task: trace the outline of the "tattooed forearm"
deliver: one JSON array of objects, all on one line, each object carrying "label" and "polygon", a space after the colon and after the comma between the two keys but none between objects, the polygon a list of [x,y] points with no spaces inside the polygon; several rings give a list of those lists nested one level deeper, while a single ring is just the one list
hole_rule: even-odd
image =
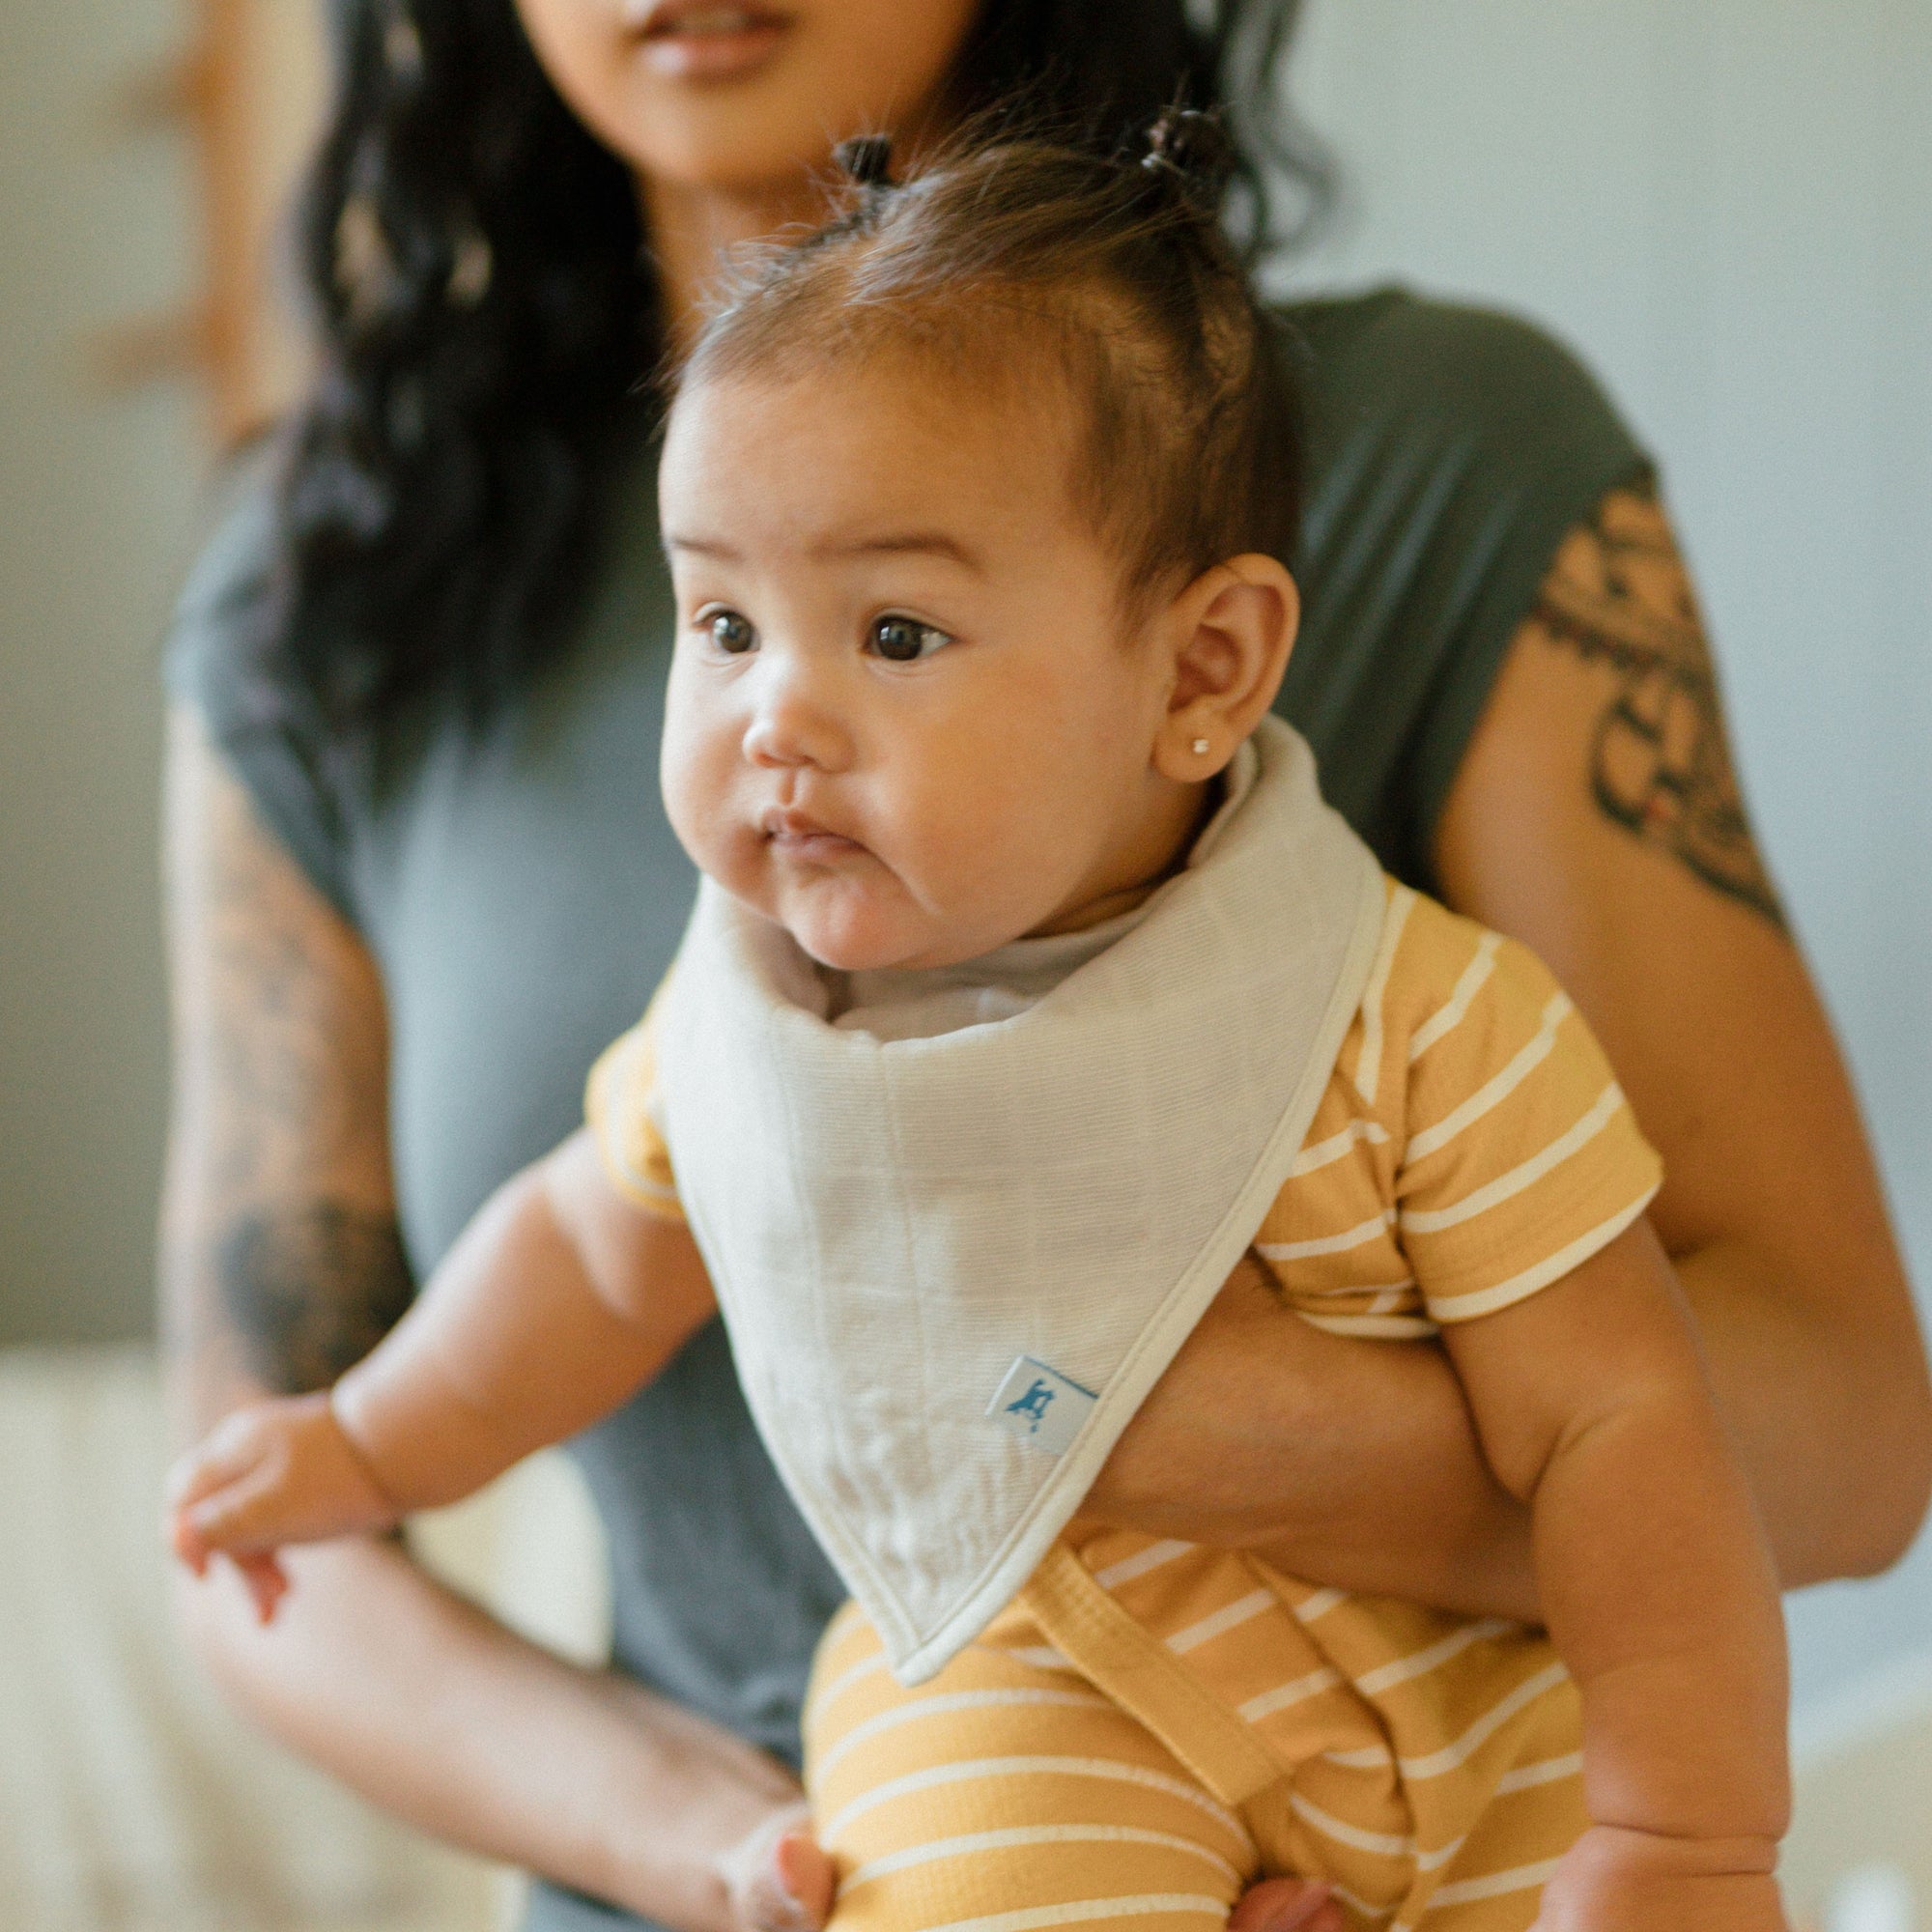
[{"label": "tattooed forearm", "polygon": [[323,1203],[307,1209],[247,1214],[237,1221],[219,1247],[217,1272],[223,1303],[251,1373],[275,1393],[296,1394],[327,1386],[368,1353],[408,1308],[412,1291],[410,1271],[394,1218]]},{"label": "tattooed forearm", "polygon": [[176,1088],[160,1248],[166,1333],[185,1426],[200,1428],[265,1388],[291,1394],[325,1386],[363,1356],[408,1307],[412,1283],[397,1226],[386,1135],[386,1035],[383,990],[373,957],[261,822],[245,791],[206,745],[194,721],[178,716],[171,726],[167,877],[174,975]]},{"label": "tattooed forearm", "polygon": [[1566,541],[1542,590],[1535,619],[1549,644],[1609,668],[1615,687],[1595,729],[1589,780],[1598,808],[1629,832],[1676,857],[1704,882],[1783,926],[1782,911],[1752,838],[1724,731],[1712,655],[1688,575],[1663,512],[1653,497],[1634,489],[1608,495],[1591,522]]}]

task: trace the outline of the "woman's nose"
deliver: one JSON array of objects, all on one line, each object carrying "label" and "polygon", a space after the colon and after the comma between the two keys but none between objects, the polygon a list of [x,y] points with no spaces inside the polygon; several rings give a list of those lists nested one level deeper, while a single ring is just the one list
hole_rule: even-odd
[{"label": "woman's nose", "polygon": [[821,688],[823,683],[808,667],[786,662],[776,653],[759,668],[755,699],[743,742],[744,755],[754,765],[776,768],[810,766],[828,771],[843,770],[851,761],[851,736],[833,694]]}]

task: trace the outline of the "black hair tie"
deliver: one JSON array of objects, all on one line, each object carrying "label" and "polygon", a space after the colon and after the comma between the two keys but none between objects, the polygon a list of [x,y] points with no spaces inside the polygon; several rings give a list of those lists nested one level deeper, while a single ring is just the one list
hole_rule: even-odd
[{"label": "black hair tie", "polygon": [[839,143],[834,151],[834,161],[853,185],[864,189],[881,189],[891,186],[891,167],[893,156],[893,143],[890,135],[870,134],[852,138]]},{"label": "black hair tie", "polygon": [[1145,135],[1147,151],[1140,163],[1146,170],[1173,181],[1192,202],[1207,210],[1217,209],[1236,162],[1234,149],[1219,114],[1170,106],[1151,124]]}]

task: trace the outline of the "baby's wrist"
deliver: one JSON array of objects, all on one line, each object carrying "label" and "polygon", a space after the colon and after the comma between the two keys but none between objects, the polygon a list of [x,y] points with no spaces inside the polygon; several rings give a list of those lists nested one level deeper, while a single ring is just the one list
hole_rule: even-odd
[{"label": "baby's wrist", "polygon": [[1627,1932],[1678,1932],[1678,1928],[1696,1927],[1699,1932],[1788,1932],[1775,1875],[1777,1842],[1771,1836],[1683,1837],[1629,1826],[1594,1825],[1566,1852],[1545,1889],[1539,1926],[1627,1928]]},{"label": "baby's wrist", "polygon": [[327,1400],[331,1420],[347,1453],[359,1468],[372,1491],[386,1504],[398,1520],[407,1513],[407,1499],[392,1471],[385,1468],[380,1442],[374,1439],[357,1399],[357,1372],[353,1369],[328,1390]]},{"label": "baby's wrist", "polygon": [[1596,1824],[1588,1834],[1600,1856],[1661,1876],[1711,1877],[1769,1875],[1776,1869],[1779,1836],[1766,1833],[1714,1834],[1684,1834],[1621,1824]]}]

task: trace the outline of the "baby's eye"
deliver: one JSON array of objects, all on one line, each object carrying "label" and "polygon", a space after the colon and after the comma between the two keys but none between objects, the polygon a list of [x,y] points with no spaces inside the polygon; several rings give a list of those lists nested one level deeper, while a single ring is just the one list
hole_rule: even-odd
[{"label": "baby's eye", "polygon": [[717,611],[702,620],[702,626],[718,648],[728,654],[742,654],[753,649],[756,642],[756,631],[751,622],[739,612],[726,610]]},{"label": "baby's eye", "polygon": [[881,658],[899,663],[918,661],[932,654],[953,640],[952,637],[937,627],[906,616],[886,616],[873,621],[868,634],[868,645]]}]

